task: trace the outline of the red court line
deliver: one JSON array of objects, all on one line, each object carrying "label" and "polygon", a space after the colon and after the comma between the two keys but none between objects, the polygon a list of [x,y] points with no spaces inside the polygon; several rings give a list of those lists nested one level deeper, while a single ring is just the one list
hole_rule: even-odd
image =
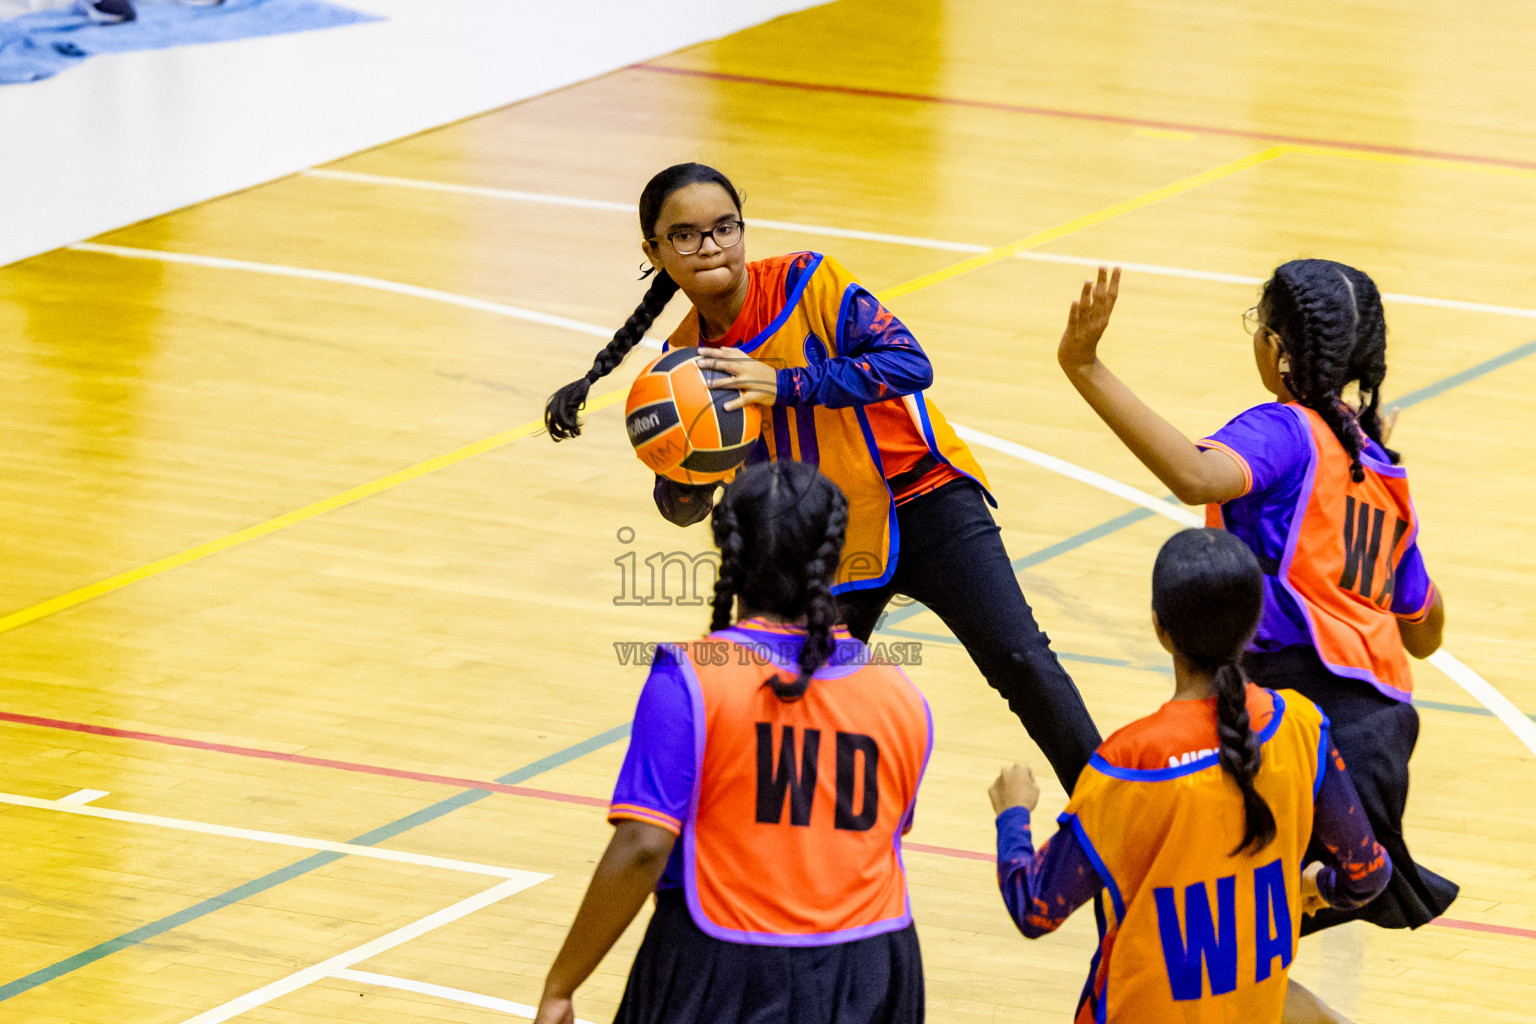
[{"label": "red court line", "polygon": [[903,851],[908,851],[960,858],[985,861],[990,863],[995,862],[994,854],[903,841],[901,847]]},{"label": "red court line", "polygon": [[1536,930],[1518,928],[1506,926],[1444,918],[1435,918],[1430,923],[1438,926],[1532,939],[1536,939]]},{"label": "red court line", "polygon": [[609,800],[493,782],[391,768],[205,741],[167,735],[44,718],[0,711],[0,721],[160,744],[339,770],[439,784],[607,808]]},{"label": "red court line", "polygon": [[[46,728],[149,742],[166,745],[388,777],[399,778],[588,806],[607,808],[609,801],[605,799],[465,778],[412,771],[198,740],[161,734],[45,718],[0,711],[0,721]],[[1451,928],[1532,939],[1536,939],[1536,930],[1437,917],[1431,924]],[[992,863],[995,859],[993,854],[948,847],[906,842],[901,847],[906,851]]]},{"label": "red court line", "polygon": [[1523,170],[1536,170],[1536,162],[1460,153],[1255,131],[1189,123],[1143,119],[1118,115],[908,92],[798,81],[677,67],[642,62],[629,66],[633,69],[687,77],[880,99],[899,100],[1089,122],[1158,129],[1298,145],[1323,146],[1346,150],[1387,155],[1446,160]]}]

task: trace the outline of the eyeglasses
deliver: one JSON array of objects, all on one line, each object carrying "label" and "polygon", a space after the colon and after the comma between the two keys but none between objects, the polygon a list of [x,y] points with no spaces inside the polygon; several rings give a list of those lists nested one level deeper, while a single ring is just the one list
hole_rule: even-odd
[{"label": "eyeglasses", "polygon": [[712,238],[717,246],[723,249],[732,248],[741,241],[744,225],[743,221],[733,219],[721,223],[707,231],[684,229],[669,233],[665,238],[677,254],[683,256],[695,254],[699,251],[705,238]]},{"label": "eyeglasses", "polygon": [[1242,320],[1246,333],[1251,336],[1261,327],[1269,333],[1275,333],[1272,329],[1268,328],[1259,317],[1257,305],[1243,313]]}]

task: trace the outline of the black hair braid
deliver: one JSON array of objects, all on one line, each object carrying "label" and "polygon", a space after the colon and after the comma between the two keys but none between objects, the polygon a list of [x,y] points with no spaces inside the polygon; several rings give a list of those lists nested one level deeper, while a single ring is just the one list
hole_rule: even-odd
[{"label": "black hair braid", "polygon": [[806,608],[807,635],[798,659],[800,674],[793,683],[776,677],[771,683],[774,693],[782,700],[797,700],[807,692],[814,672],[828,662],[833,647],[832,630],[838,620],[838,606],[831,590],[846,532],[847,520],[846,501],[833,504],[820,545],[805,567]]},{"label": "black hair braid", "polygon": [[1345,271],[1354,269],[1324,260],[1297,260],[1280,267],[1266,287],[1264,302],[1271,326],[1280,336],[1291,367],[1282,377],[1297,401],[1319,414],[1348,454],[1352,479],[1359,483],[1365,476],[1360,461],[1362,442],[1359,424],[1341,398],[1342,389],[1350,382],[1361,314],[1355,283]]},{"label": "black hair braid", "polygon": [[[664,270],[658,270],[636,310],[596,357],[592,367],[584,377],[561,388],[546,403],[545,424],[552,439],[557,441],[579,436],[581,425],[578,415],[592,384],[615,369],[641,340],[680,287]],[[714,168],[699,163],[684,163],[668,167],[653,176],[642,191],[638,206],[641,234],[648,244],[653,243],[656,224],[666,200],[678,190],[693,184],[712,184],[724,190],[739,213],[742,207],[742,197],[726,176]]]},{"label": "black hair braid", "polygon": [[592,384],[618,367],[631,350],[640,342],[670,300],[678,292],[678,286],[664,270],[657,273],[636,309],[604,348],[597,353],[592,366],[585,376],[562,387],[551,396],[546,404],[545,424],[551,438],[557,441],[580,436],[581,426],[578,414],[587,397]]},{"label": "black hair braid", "polygon": [[729,503],[722,502],[714,508],[712,515],[712,528],[715,542],[721,553],[721,560],[712,600],[711,632],[727,629],[733,621],[734,600],[741,572],[742,538],[734,509]]},{"label": "black hair braid", "polygon": [[1260,767],[1262,755],[1261,745],[1251,728],[1246,702],[1246,685],[1234,659],[1220,665],[1215,674],[1220,762],[1223,768],[1236,782],[1242,793],[1245,810],[1245,831],[1241,843],[1232,851],[1233,855],[1248,851],[1258,852],[1275,838],[1277,827],[1273,812],[1255,788],[1253,780]]},{"label": "black hair braid", "polygon": [[1400,454],[1383,443],[1380,410],[1381,389],[1386,373],[1386,326],[1381,296],[1374,283],[1367,275],[1350,268],[1357,292],[1361,297],[1361,316],[1358,334],[1348,373],[1349,377],[1358,381],[1360,393],[1359,425],[1368,437],[1381,447],[1393,464],[1400,462]]},{"label": "black hair braid", "polygon": [[1158,553],[1153,572],[1153,609],[1158,623],[1176,652],[1202,673],[1212,673],[1217,699],[1218,759],[1223,771],[1232,777],[1241,791],[1245,812],[1244,838],[1232,854],[1264,848],[1275,837],[1276,825],[1273,813],[1253,784],[1262,761],[1262,746],[1252,730],[1246,702],[1246,685],[1238,663],[1255,630],[1264,605],[1264,576],[1252,551],[1238,537],[1221,529],[1186,529],[1170,538]]}]

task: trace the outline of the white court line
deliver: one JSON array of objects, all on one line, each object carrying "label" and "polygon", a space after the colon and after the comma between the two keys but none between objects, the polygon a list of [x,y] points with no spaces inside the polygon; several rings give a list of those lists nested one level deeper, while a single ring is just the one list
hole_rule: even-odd
[{"label": "white court line", "polygon": [[106,791],[91,789],[82,789],[57,799],[57,804],[85,805],[101,797],[110,795],[110,791]]},{"label": "white court line", "polygon": [[516,869],[349,843],[304,837],[86,805],[81,794],[95,794],[87,799],[107,795],[106,791],[84,790],[58,800],[46,800],[0,792],[0,804],[56,811],[89,817],[312,850],[334,852],[361,857],[516,880],[542,880],[546,876]]},{"label": "white court line", "polygon": [[[153,250],[132,249],[83,243],[70,248],[140,259],[154,259],[212,267],[345,283],[417,297],[577,330],[581,333],[608,338],[612,332],[596,325],[428,289],[356,275]],[[1203,523],[1198,514],[1096,472],[1027,447],[951,422],[951,426],[964,438],[1125,499],[1185,526],[1197,526]],[[1448,654],[1438,662],[1431,662],[1508,725],[1525,744],[1532,746],[1523,725],[1517,728],[1501,708],[1488,703],[1484,695],[1496,695],[1507,709],[1513,709],[1518,721],[1530,723],[1515,706],[1480,675]],[[659,348],[659,343],[647,337],[645,346]],[[1457,668],[1454,676],[1444,666],[1453,662]],[[1449,300],[1422,300],[1425,305]]]},{"label": "white court line", "polygon": [[1476,672],[1448,652],[1443,649],[1430,656],[1427,660],[1444,674],[1458,684],[1471,696],[1491,711],[1536,755],[1536,724],[1504,695]]},{"label": "white court line", "polygon": [[[630,204],[545,193],[536,193],[325,169],[311,169],[303,172],[306,176],[370,184],[467,195],[547,205],[587,208],[634,215],[635,206]],[[991,252],[989,246],[930,238],[865,231],[758,218],[746,218],[749,225],[813,235],[885,243],[920,248],[971,253]],[[1039,262],[1090,267],[1117,265],[1131,272],[1247,286],[1260,286],[1265,278],[1161,265],[1118,261],[1035,251],[1016,252],[1015,258]],[[1465,312],[1536,319],[1536,309],[1389,292],[1381,294],[1385,301]]]},{"label": "white court line", "polygon": [[1202,516],[1181,504],[1172,503],[1097,472],[1006,439],[955,423],[950,423],[957,435],[967,442],[991,449],[1085,484],[1138,505],[1184,526],[1201,526],[1205,523]]},{"label": "white court line", "polygon": [[438,290],[366,276],[284,265],[164,251],[139,249],[82,242],[67,247],[73,250],[103,254],[132,259],[149,259],[170,263],[236,270],[290,278],[296,278],[348,285],[438,302],[549,326],[610,340],[615,330],[560,316]]},{"label": "white court line", "polygon": [[186,1020],[182,1024],[218,1024],[318,981],[334,976],[358,963],[489,906],[552,876],[522,871],[526,878],[509,880],[368,942],[283,978]]},{"label": "white court line", "polygon": [[[305,176],[438,192],[461,194],[539,204],[594,209],[635,215],[636,208],[633,204],[541,193],[535,193],[324,169],[311,169],[303,172]],[[986,246],[901,235],[870,232],[751,217],[746,220],[751,226],[802,233],[968,253],[978,253],[990,251]]]},{"label": "white court line", "polygon": [[[536,1016],[537,1008],[533,1006],[459,989],[364,971],[345,969],[337,972],[334,977],[372,985],[408,991],[506,1013],[510,1015],[531,1019]],[[592,1024],[587,1021],[577,1018],[576,1024]]]}]

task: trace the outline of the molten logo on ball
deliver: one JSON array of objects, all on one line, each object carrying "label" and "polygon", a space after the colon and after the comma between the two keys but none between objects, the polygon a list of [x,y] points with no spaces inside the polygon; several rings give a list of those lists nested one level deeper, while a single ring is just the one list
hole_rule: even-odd
[{"label": "molten logo on ball", "polygon": [[697,485],[727,480],[744,461],[761,428],[761,413],[756,405],[728,411],[723,406],[739,394],[733,389],[710,390],[709,381],[725,375],[701,370],[696,361],[701,351],[693,346],[668,351],[644,369],[632,385],[626,405],[626,428],[639,459],[655,472],[681,483]]}]

